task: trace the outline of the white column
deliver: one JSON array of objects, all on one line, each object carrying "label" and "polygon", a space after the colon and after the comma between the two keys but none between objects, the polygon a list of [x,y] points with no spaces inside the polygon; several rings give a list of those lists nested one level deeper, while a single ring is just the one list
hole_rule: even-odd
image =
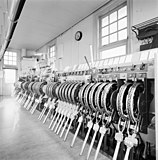
[{"label": "white column", "polygon": [[26,49],[24,48],[22,49],[21,50],[21,57],[27,56],[26,53]]}]

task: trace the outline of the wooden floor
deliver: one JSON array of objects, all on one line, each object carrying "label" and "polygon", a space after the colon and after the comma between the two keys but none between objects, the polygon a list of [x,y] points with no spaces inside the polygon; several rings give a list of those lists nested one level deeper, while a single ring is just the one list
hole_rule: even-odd
[{"label": "wooden floor", "polygon": [[[84,152],[82,156],[79,156],[79,152],[81,148],[83,141],[77,138],[73,148],[70,148],[70,143],[73,137],[74,136],[70,133],[66,142],[61,139],[53,132],[48,129],[49,122],[42,124],[37,118],[39,114],[38,110],[34,115],[32,115],[17,103],[14,98],[6,97],[4,98],[0,97],[0,160],[86,160],[89,145],[87,145]],[[99,153],[98,160],[109,160],[105,156]],[[89,160],[94,160],[95,150],[93,149]]]}]

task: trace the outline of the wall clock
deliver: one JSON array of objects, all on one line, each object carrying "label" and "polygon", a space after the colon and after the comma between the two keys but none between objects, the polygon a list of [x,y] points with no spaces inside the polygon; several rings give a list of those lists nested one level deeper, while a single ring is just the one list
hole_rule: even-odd
[{"label": "wall clock", "polygon": [[77,31],[75,34],[75,39],[76,41],[80,41],[82,37],[82,32],[81,31]]}]

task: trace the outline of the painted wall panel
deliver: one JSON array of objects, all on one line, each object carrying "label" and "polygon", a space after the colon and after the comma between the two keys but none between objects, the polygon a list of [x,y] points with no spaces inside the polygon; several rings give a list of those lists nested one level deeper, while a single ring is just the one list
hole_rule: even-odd
[{"label": "painted wall panel", "polygon": [[[158,0],[132,0],[133,4],[132,9],[132,14],[130,18],[132,18],[131,22],[132,22],[131,26],[134,26],[135,25],[143,22],[153,18],[158,17]],[[131,36],[132,42],[132,51],[131,51],[132,53],[135,52],[139,51],[140,45],[141,44],[137,39],[135,34],[133,32]]]},{"label": "painted wall panel", "polygon": [[[85,63],[84,55],[85,56],[90,60],[90,47],[89,47],[93,42],[93,16],[90,16],[71,29],[69,30],[61,36],[57,38],[57,43],[56,45],[58,49],[61,44],[63,45],[63,56],[61,56],[60,50],[59,52],[57,49],[57,58],[62,57],[62,63],[63,68],[67,66],[72,66],[76,64]],[[80,41],[76,41],[75,38],[75,33],[78,31],[82,31],[83,35],[82,39]]]},{"label": "painted wall panel", "polygon": [[154,18],[158,16],[158,0],[133,0],[133,25],[135,25],[148,20]]},{"label": "painted wall panel", "polygon": [[[79,64],[81,63],[85,63],[84,55],[85,56],[89,59],[87,60],[90,60],[90,47],[89,47],[93,42],[93,16],[91,16],[89,17],[83,21],[77,26],[73,28],[73,40],[77,43],[79,58],[78,62]],[[81,41],[77,42],[74,40],[74,36],[77,30],[79,30],[83,32],[83,39],[82,37]]]},{"label": "painted wall panel", "polygon": [[[60,36],[55,40],[53,40],[39,50],[39,52],[46,53],[49,45],[56,43],[57,51],[57,58],[56,65],[57,69],[64,69],[64,67],[68,66],[72,66],[76,64],[85,63],[85,61],[84,57],[85,55],[90,62],[90,45],[94,46],[93,47],[94,59],[98,58],[97,54],[98,52],[98,43],[97,45],[98,40],[97,31],[98,21],[97,17],[104,12],[107,12],[107,8],[110,9],[114,8],[114,6],[119,5],[125,1],[121,0],[117,1],[115,0],[114,3],[109,4],[109,5],[102,8],[102,9],[80,22],[69,30]],[[131,4],[129,5],[130,13],[130,18],[131,26],[129,26],[129,29],[134,25],[150,19],[156,17],[158,12],[158,0],[127,0],[127,4]],[[131,46],[128,52],[131,53],[139,51],[140,42],[137,40],[135,34],[131,31],[130,30],[131,35],[127,38],[130,40],[130,44]],[[75,33],[78,31],[82,31],[83,35],[83,37],[80,42],[74,40]]]}]

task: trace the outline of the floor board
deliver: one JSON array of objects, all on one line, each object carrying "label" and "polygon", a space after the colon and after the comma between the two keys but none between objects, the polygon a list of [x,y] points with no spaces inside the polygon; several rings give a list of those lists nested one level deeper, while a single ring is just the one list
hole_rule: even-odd
[{"label": "floor board", "polygon": [[[79,152],[81,148],[83,142],[81,139],[77,138],[73,148],[70,148],[70,144],[73,137],[74,136],[70,133],[66,142],[61,139],[53,132],[48,129],[49,123],[43,124],[37,118],[40,112],[36,111],[34,115],[32,115],[17,103],[14,98],[6,97],[0,97],[0,160],[85,160],[88,150],[88,144],[85,148],[85,150],[82,156],[79,156]],[[99,154],[98,160],[108,160],[105,155]],[[93,160],[94,158],[95,150],[93,149],[89,160]]]}]

